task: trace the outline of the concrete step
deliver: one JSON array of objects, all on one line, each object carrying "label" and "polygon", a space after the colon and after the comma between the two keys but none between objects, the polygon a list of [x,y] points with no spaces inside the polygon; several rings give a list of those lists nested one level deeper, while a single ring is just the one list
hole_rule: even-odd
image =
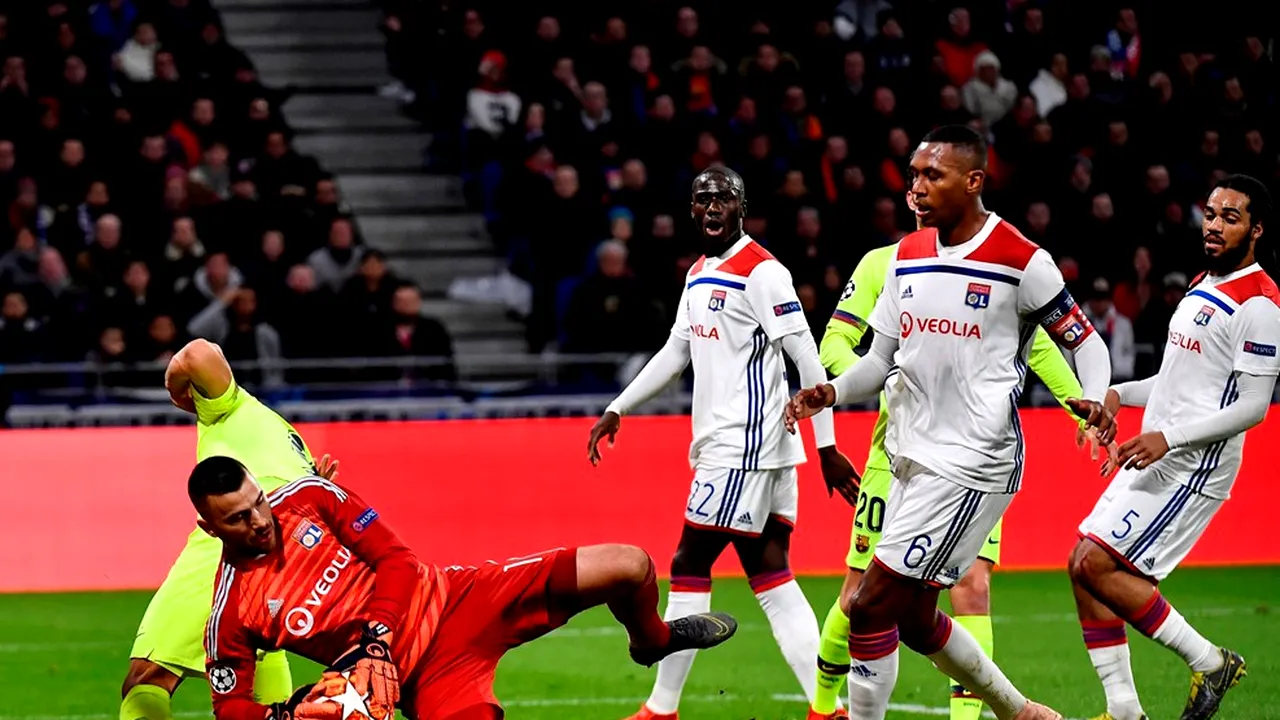
[{"label": "concrete step", "polygon": [[388,264],[390,269],[397,274],[419,283],[425,294],[442,296],[455,279],[462,277],[484,276],[496,274],[506,265],[505,260],[491,256],[462,256],[442,258],[415,258],[395,257],[389,258]]},{"label": "concrete step", "polygon": [[416,130],[420,124],[399,112],[399,104],[394,100],[371,94],[334,94],[330,95],[296,94],[287,100],[283,109],[286,119],[292,128],[299,133],[352,130]]},{"label": "concrete step", "polygon": [[281,70],[260,72],[259,77],[265,86],[275,88],[290,86],[304,91],[321,89],[338,92],[369,92],[391,79],[385,70],[363,69],[359,68],[347,71],[334,71],[306,68],[296,70]]},{"label": "concrete step", "polygon": [[275,33],[336,35],[362,32],[377,27],[378,14],[371,6],[359,4],[343,4],[326,7],[281,8],[273,4],[260,9],[241,8],[224,10],[222,14],[226,35],[234,45],[242,37],[252,35],[262,36]]},{"label": "concrete step", "polygon": [[465,356],[522,355],[526,353],[527,345],[522,337],[493,337],[489,338],[477,338],[473,339],[465,338],[454,342],[454,349],[456,364],[459,368],[466,367]]},{"label": "concrete step", "polygon": [[423,313],[444,322],[453,322],[460,326],[472,326],[490,323],[508,323],[505,307],[500,304],[482,304],[443,298],[425,298],[423,302]]},{"label": "concrete step", "polygon": [[378,175],[348,174],[337,178],[343,196],[358,216],[379,211],[403,211],[409,209],[439,209],[464,206],[460,178],[436,175],[414,174]]},{"label": "concrete step", "polygon": [[353,49],[333,50],[296,50],[284,49],[278,52],[254,52],[253,59],[258,72],[263,75],[278,75],[288,73],[321,73],[327,76],[336,76],[340,77],[385,74],[387,66],[385,53],[380,50],[357,50]]},{"label": "concrete step", "polygon": [[296,137],[294,144],[299,152],[315,156],[326,170],[336,173],[359,171],[395,172],[421,170],[423,163],[423,154],[428,141],[427,137],[414,132],[383,134],[342,134],[318,133]]},{"label": "concrete step", "polygon": [[351,8],[367,9],[373,4],[367,0],[215,0],[214,4],[216,8],[224,12],[234,10],[270,10],[288,8],[338,8],[342,9]]},{"label": "concrete step", "polygon": [[424,216],[420,215],[378,215],[366,214],[358,216],[356,220],[362,234],[372,244],[389,252],[417,252],[428,241],[438,238],[451,238],[452,242],[461,244],[465,241],[482,242],[492,249],[492,245],[486,233],[483,216],[463,213]]},{"label": "concrete step", "polygon": [[465,235],[405,235],[395,236],[380,236],[370,242],[389,255],[408,258],[413,257],[439,257],[476,255],[492,255],[496,250],[490,238]]},{"label": "concrete step", "polygon": [[256,56],[260,53],[264,53],[316,49],[324,49],[338,51],[355,49],[362,50],[382,50],[385,46],[385,38],[375,29],[361,29],[351,28],[338,32],[251,32],[231,38],[237,47]]},{"label": "concrete step", "polygon": [[460,321],[452,318],[437,316],[455,341],[479,340],[497,338],[512,338],[522,341],[526,334],[525,326],[500,314],[495,314],[478,321]]}]

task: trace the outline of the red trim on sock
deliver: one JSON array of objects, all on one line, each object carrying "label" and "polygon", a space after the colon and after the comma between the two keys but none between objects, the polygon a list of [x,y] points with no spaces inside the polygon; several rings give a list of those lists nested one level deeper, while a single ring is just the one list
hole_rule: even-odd
[{"label": "red trim on sock", "polygon": [[711,578],[703,578],[688,576],[672,576],[670,592],[699,593],[710,593],[712,588],[712,582]]},{"label": "red trim on sock", "polygon": [[793,572],[789,569],[785,569],[777,571],[765,573],[749,578],[749,584],[755,594],[759,594],[780,586],[795,580]]},{"label": "red trim on sock", "polygon": [[899,643],[899,633],[896,627],[886,631],[868,634],[859,634],[849,633],[849,650],[851,658],[863,662],[878,660],[891,654],[897,650]]}]

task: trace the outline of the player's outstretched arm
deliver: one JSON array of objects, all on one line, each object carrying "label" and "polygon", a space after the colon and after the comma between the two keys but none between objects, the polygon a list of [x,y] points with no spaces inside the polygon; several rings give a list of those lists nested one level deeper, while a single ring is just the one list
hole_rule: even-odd
[{"label": "player's outstretched arm", "polygon": [[1276,375],[1259,375],[1237,371],[1234,377],[1234,392],[1236,399],[1229,404],[1200,419],[1165,429],[1140,434],[1120,445],[1116,460],[1103,468],[1104,476],[1117,468],[1142,469],[1159,460],[1172,449],[1181,447],[1202,448],[1245,432],[1263,421],[1269,408],[1276,384]]},{"label": "player's outstretched arm", "polygon": [[232,371],[220,347],[206,340],[198,339],[190,342],[171,358],[165,373],[165,386],[174,405],[190,413],[196,412],[193,390],[205,398],[218,398],[223,396],[233,383]]},{"label": "player's outstretched arm", "polygon": [[[836,447],[833,412],[825,408],[811,418],[824,481],[827,485],[829,497],[836,491],[852,506],[856,506],[860,485],[860,478],[850,461]],[[783,350],[791,357],[799,372],[802,387],[816,387],[825,381],[826,376],[810,331],[807,327],[798,332],[782,337]],[[789,432],[795,433],[795,423],[787,423]]]},{"label": "player's outstretched arm", "polygon": [[340,656],[329,669],[350,672],[351,681],[362,694],[369,693],[369,707],[379,719],[391,715],[400,697],[400,679],[390,649],[395,634],[405,621],[415,591],[419,585],[421,565],[414,554],[368,504],[346,489],[319,479],[306,488],[307,500],[344,546],[375,571],[374,592],[357,618],[363,623],[360,641]]},{"label": "player's outstretched arm", "polygon": [[867,354],[849,371],[839,376],[832,383],[823,383],[811,388],[802,389],[786,407],[786,423],[790,431],[798,421],[814,416],[824,408],[831,407],[842,402],[853,402],[874,398],[882,389],[893,364],[893,358],[900,340],[887,334],[877,333]]},{"label": "player's outstretched arm", "polygon": [[653,397],[682,374],[690,362],[690,351],[689,338],[680,336],[673,331],[664,346],[655,354],[617,398],[607,407],[605,412],[592,428],[588,445],[588,459],[594,467],[600,460],[598,445],[607,436],[611,447],[620,427],[621,418]]},{"label": "player's outstretched arm", "polygon": [[1107,391],[1107,404],[1117,409],[1121,407],[1145,407],[1151,395],[1158,376],[1152,376],[1142,380],[1120,383],[1113,386]]}]

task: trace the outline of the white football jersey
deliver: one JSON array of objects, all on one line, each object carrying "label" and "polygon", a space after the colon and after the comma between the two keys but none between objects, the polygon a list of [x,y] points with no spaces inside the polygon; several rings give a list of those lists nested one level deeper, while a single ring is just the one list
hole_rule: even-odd
[{"label": "white football jersey", "polygon": [[781,341],[785,336],[807,330],[808,326],[788,270],[760,245],[745,235],[721,257],[701,258],[689,270],[671,334],[689,342],[694,378],[690,467],[760,470],[793,467],[806,461],[800,436],[787,433],[783,424],[784,410],[790,396]]},{"label": "white football jersey", "polygon": [[975,238],[957,246],[942,246],[935,229],[927,228],[903,238],[888,269],[885,285],[869,321],[875,331],[900,340],[885,386],[889,420],[885,446],[891,457],[904,456],[961,485],[988,493],[1016,493],[1023,473],[1024,441],[1017,404],[1024,385],[1030,346],[1039,322],[1066,347],[1077,347],[1093,330],[1064,286],[1062,276],[1048,253],[1024,238],[1016,229],[993,213]]},{"label": "white football jersey", "polygon": [[[1280,358],[1276,357],[1280,341],[1280,291],[1273,280],[1256,264],[1224,276],[1204,276],[1196,281],[1171,318],[1162,363],[1144,411],[1142,432],[1153,432],[1202,419],[1237,400],[1236,379],[1240,373],[1264,376],[1280,375]],[[1210,445],[1173,448],[1152,467],[1203,496],[1227,500],[1241,462],[1245,434],[1241,433]]]}]

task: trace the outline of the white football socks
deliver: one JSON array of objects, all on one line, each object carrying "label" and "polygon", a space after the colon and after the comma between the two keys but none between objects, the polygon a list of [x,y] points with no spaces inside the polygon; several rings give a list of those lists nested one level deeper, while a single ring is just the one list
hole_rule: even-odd
[{"label": "white football socks", "polygon": [[884,720],[892,693],[896,684],[899,667],[899,633],[896,627],[891,630],[864,635],[850,634],[849,643],[851,659],[851,669],[848,680],[850,717],[860,720]]},{"label": "white football socks", "polygon": [[1103,687],[1106,698],[1107,712],[1116,720],[1140,720],[1144,714],[1139,698],[1131,667],[1129,646],[1127,642],[1106,647],[1094,648],[1087,650]]},{"label": "white football socks", "polygon": [[999,720],[1012,718],[1023,709],[1028,699],[1018,691],[994,662],[984,652],[973,636],[961,625],[952,621],[944,615],[939,616],[951,625],[948,639],[940,651],[928,656],[938,669],[964,687],[982,698]]},{"label": "white football socks", "polygon": [[770,624],[775,639],[785,659],[797,677],[809,702],[813,702],[816,690],[816,675],[813,669],[813,658],[817,656],[820,642],[820,632],[815,613],[795,580],[791,579],[783,584],[757,592],[756,597]]},{"label": "white football socks", "polygon": [[[686,650],[668,656],[659,662],[655,684],[649,698],[645,703],[652,712],[659,714],[671,714],[677,711],[684,684],[689,675],[697,650]],[[681,617],[711,611],[711,592],[679,592],[671,591],[668,595],[664,618],[668,622]]]},{"label": "white football socks", "polygon": [[1197,632],[1181,615],[1177,610],[1170,606],[1166,620],[1155,630],[1151,637],[1183,658],[1194,672],[1209,672],[1219,669],[1223,662],[1222,656],[1217,647]]}]

